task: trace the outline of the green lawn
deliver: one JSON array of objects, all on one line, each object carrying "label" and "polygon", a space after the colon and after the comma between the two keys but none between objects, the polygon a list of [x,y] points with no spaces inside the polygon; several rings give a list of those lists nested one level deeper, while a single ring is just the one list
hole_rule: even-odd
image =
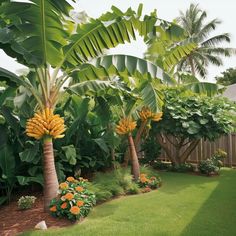
[{"label": "green lawn", "polygon": [[153,235],[170,236],[178,235],[185,236],[195,236],[193,235],[203,236],[207,235],[212,236],[227,236],[236,235],[236,170],[223,169],[220,177],[205,177],[174,173],[160,173],[163,180],[163,185],[159,190],[144,194],[120,198],[106,203],[99,206],[94,209],[87,219],[78,225],[68,228],[62,229],[50,230],[44,233],[40,232],[28,232],[23,235],[36,235],[87,236],[124,236],[128,235],[133,236],[149,236]]}]

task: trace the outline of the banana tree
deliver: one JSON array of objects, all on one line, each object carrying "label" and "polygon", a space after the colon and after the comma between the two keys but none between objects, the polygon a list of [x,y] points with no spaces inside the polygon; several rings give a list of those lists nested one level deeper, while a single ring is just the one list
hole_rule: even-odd
[{"label": "banana tree", "polygon": [[[58,115],[54,114],[54,108],[58,101],[63,86],[73,77],[73,86],[69,89],[80,91],[78,90],[103,89],[109,87],[114,88],[114,84],[111,84],[108,78],[115,75],[125,75],[140,79],[141,74],[145,75],[147,79],[154,78],[164,79],[165,75],[161,69],[140,59],[134,60],[128,57],[114,56],[110,57],[110,60],[99,57],[105,50],[135,39],[137,33],[146,39],[153,36],[165,39],[169,37],[174,38],[182,37],[183,30],[176,25],[166,21],[157,18],[155,14],[148,16],[141,17],[142,4],[136,12],[129,8],[126,12],[122,12],[117,8],[112,6],[112,12],[108,12],[97,19],[90,19],[89,23],[78,25],[76,29],[69,15],[72,6],[65,0],[58,1],[56,0],[35,0],[24,2],[19,2],[3,0],[0,6],[0,21],[1,25],[0,38],[0,47],[9,55],[16,58],[21,63],[27,66],[35,73],[37,81],[33,83],[28,77],[22,77],[10,76],[20,85],[22,85],[30,91],[37,101],[38,105],[34,117],[28,121],[26,131],[29,136],[38,139],[43,140],[44,154],[44,202],[46,211],[50,201],[57,194],[58,182],[54,164],[53,145],[52,138],[62,138],[65,130],[63,118]],[[93,58],[99,58],[94,61],[90,61]],[[9,72],[4,72],[9,75]]]}]

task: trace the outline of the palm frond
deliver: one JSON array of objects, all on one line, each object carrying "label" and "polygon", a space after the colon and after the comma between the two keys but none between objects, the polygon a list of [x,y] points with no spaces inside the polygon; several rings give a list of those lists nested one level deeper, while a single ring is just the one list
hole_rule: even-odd
[{"label": "palm frond", "polygon": [[201,45],[206,47],[207,46],[214,46],[220,43],[225,42],[230,42],[230,35],[227,33],[223,34],[217,35],[206,40],[201,43]]}]

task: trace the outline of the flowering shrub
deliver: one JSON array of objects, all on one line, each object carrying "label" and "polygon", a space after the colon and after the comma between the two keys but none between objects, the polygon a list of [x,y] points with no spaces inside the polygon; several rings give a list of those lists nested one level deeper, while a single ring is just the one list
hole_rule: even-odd
[{"label": "flowering shrub", "polygon": [[157,177],[153,176],[149,178],[148,179],[147,174],[140,174],[140,176],[138,182],[139,187],[146,189],[144,192],[148,192],[152,189],[156,189],[156,188],[160,187],[161,183],[161,181],[160,177]]},{"label": "flowering shrub", "polygon": [[65,182],[61,183],[59,186],[58,197],[52,200],[50,206],[50,211],[53,216],[58,217],[66,217],[71,220],[78,220],[82,217],[86,217],[90,211],[93,206],[96,202],[94,193],[93,193],[87,189],[87,186],[88,180],[81,178],[78,179],[78,180],[73,177],[68,177]]}]

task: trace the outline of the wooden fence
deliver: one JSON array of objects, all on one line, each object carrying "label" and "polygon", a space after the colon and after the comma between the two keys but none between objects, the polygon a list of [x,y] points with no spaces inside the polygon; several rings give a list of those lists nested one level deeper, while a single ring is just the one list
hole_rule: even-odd
[{"label": "wooden fence", "polygon": [[[221,149],[227,152],[227,157],[224,161],[224,165],[229,167],[236,166],[236,133],[232,133],[225,136],[220,137],[220,138],[213,142],[201,140],[195,149],[189,157],[188,162],[194,163],[198,163],[199,161],[204,160],[210,157],[214,154],[217,149]],[[159,158],[157,159],[161,159],[167,161],[168,161],[168,157],[163,149],[162,152]],[[169,145],[172,145],[167,141],[166,139],[166,143]],[[175,152],[173,151],[175,150],[171,149],[171,153]]]}]

